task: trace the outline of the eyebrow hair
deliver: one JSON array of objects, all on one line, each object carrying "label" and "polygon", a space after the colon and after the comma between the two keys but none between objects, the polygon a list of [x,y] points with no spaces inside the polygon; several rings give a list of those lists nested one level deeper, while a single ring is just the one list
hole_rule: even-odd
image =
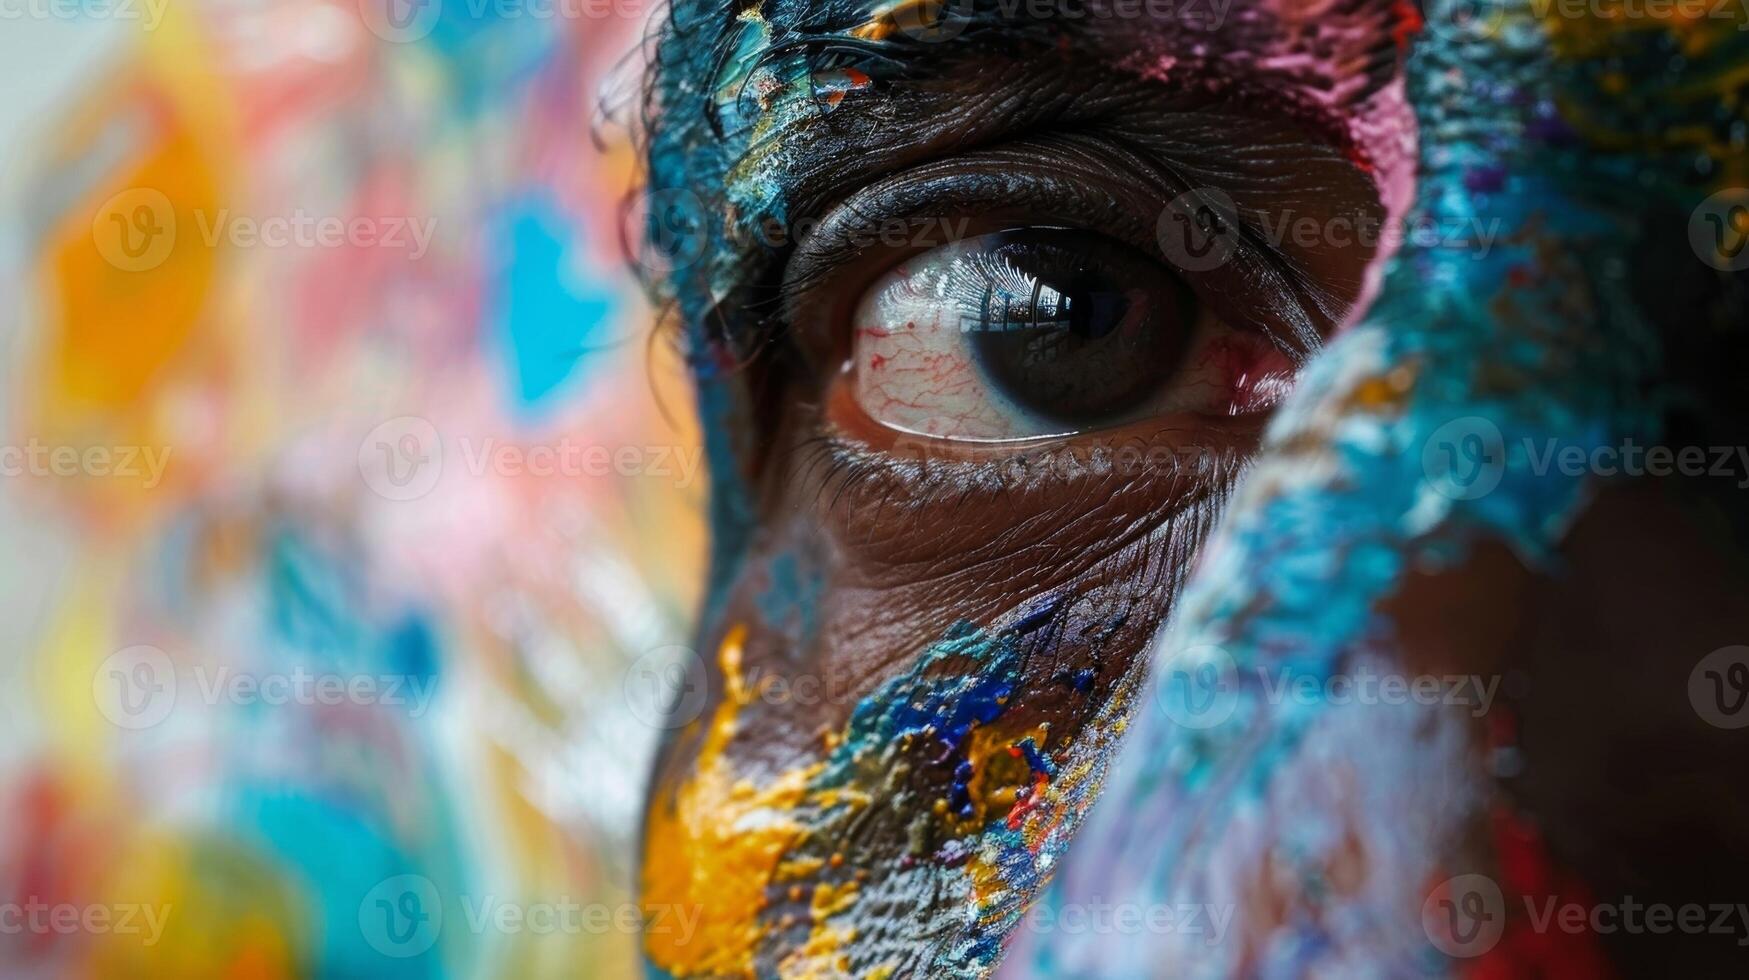
[{"label": "eyebrow hair", "polygon": [[[1075,99],[1105,85],[1158,101],[1163,90],[1209,88],[1242,103],[1248,91],[1267,112],[1324,133],[1362,169],[1371,171],[1365,152],[1344,140],[1353,121],[1332,118],[1364,106],[1403,66],[1405,17],[1418,23],[1416,8],[1399,0],[1341,0],[1327,11],[1348,19],[1331,34],[1260,3],[1268,17],[1238,18],[1187,34],[1181,21],[1144,19],[1150,31],[1113,33],[1101,23],[1024,15],[1039,0],[950,0],[965,16],[946,43],[929,43],[893,20],[919,0],[872,4],[853,0],[675,0],[649,73],[646,112],[651,184],[696,199],[706,252],[690,269],[662,284],[701,373],[737,366],[767,349],[782,327],[778,288],[767,279],[782,250],[757,245],[764,223],[792,224],[795,204],[822,205],[820,184],[877,178],[885,167],[925,162],[930,152],[960,151],[1015,135],[1028,126],[1073,124],[1086,115]],[[1087,84],[1027,85],[1028,64],[1041,57],[1067,60],[1089,49]],[[820,79],[850,71],[866,80],[857,93],[828,92],[832,110],[796,114],[792,106],[813,99]],[[964,99],[931,104],[917,97],[943,98],[936,81],[983,64],[990,80],[963,86]],[[1172,58],[1173,71],[1156,74],[1124,60],[1135,55]],[[791,118],[772,124],[769,117],[785,104],[784,87],[806,84],[806,97],[790,96]],[[1138,7],[1147,0],[1047,0],[1089,10],[1119,2]],[[902,122],[882,118],[881,111],[901,104],[915,114]],[[927,121],[960,115],[932,134]],[[981,102],[975,121],[963,109],[969,99]],[[1090,41],[1080,52],[1062,43],[1065,38]],[[1003,78],[1001,66],[1021,72],[1022,79]],[[1270,60],[1285,49],[1306,57]],[[1126,52],[1123,41],[1151,39]],[[1095,42],[1114,39],[1115,55]]]}]

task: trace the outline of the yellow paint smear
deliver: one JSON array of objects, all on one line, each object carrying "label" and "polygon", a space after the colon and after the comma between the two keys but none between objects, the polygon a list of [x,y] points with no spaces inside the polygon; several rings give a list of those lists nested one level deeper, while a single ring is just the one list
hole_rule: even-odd
[{"label": "yellow paint smear", "polygon": [[792,816],[819,764],[792,770],[765,787],[734,779],[725,751],[736,732],[738,707],[748,701],[741,668],[745,628],[739,625],[728,631],[718,652],[725,694],[716,708],[692,777],[679,787],[672,800],[653,802],[647,819],[645,860],[642,878],[642,902],[648,910],[660,906],[701,909],[698,926],[690,936],[647,934],[644,949],[655,964],[677,976],[753,976],[755,953],[763,933],[757,918],[765,903],[765,892],[785,854],[804,831]]}]

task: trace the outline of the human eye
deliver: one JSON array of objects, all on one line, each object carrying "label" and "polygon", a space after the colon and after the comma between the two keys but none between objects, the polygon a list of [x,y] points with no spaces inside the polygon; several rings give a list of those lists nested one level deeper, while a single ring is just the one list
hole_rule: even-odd
[{"label": "human eye", "polygon": [[[1052,94],[1049,76],[1027,71],[1011,82],[980,72],[942,83],[943,102],[898,82],[886,98],[847,103],[789,146],[763,143],[754,159],[771,181],[737,183],[725,208],[725,248],[684,279],[700,340],[701,400],[729,467],[714,506],[728,532],[706,630],[718,661],[697,668],[721,693],[722,738],[697,731],[673,742],[652,798],[645,900],[664,901],[714,881],[729,837],[753,818],[793,823],[771,869],[743,865],[731,873],[774,902],[715,912],[727,936],[748,937],[731,970],[655,945],[651,957],[675,976],[770,971],[801,963],[826,922],[847,927],[831,973],[931,973],[930,965],[986,968],[1072,832],[1099,773],[1142,689],[1145,649],[1299,365],[1362,303],[1373,251],[1365,242],[1283,232],[1359,224],[1385,211],[1371,177],[1320,129],[1254,116],[1248,100],[1122,84],[1086,92],[1092,71]],[[834,679],[835,695],[818,701],[737,699],[752,673]],[[690,786],[813,788],[742,820]],[[857,873],[852,907],[821,913],[818,899]],[[1231,204],[1215,211],[1177,207],[1186,196]],[[1218,249],[1182,239],[1220,231]]]},{"label": "human eye", "polygon": [[1060,227],[1020,227],[950,242],[901,261],[864,291],[852,314],[850,352],[843,369],[851,397],[839,402],[839,414],[859,412],[873,423],[906,434],[952,441],[987,443],[1065,437],[1177,412],[1230,416],[1265,410],[1286,388],[1292,362],[1265,338],[1226,326],[1178,273],[1138,249],[1097,232]]},{"label": "human eye", "polygon": [[[1323,207],[1320,218],[1363,215],[1369,205],[1360,194],[1319,194],[1267,173],[1235,177],[1231,194],[1217,184],[1176,180],[1144,152],[1121,153],[1090,137],[1019,145],[891,175],[846,196],[798,243],[783,272],[783,318],[807,363],[800,402],[814,405],[812,448],[860,464],[906,463],[918,449],[937,476],[975,477],[965,466],[1037,461],[1022,479],[1028,493],[1086,492],[1121,452],[1126,492],[1154,483],[1186,492],[1214,489],[1183,479],[1183,462],[1218,480],[1246,456],[1270,410],[1291,386],[1297,367],[1341,318],[1365,262],[1360,248],[1302,249],[1282,236],[1272,210],[1301,217]],[[911,475],[881,484],[878,493],[926,502],[932,492]],[[1202,259],[1186,251],[1179,237],[1197,228],[1220,248]],[[908,237],[875,236],[871,229],[896,227],[925,232]],[[1206,199],[1225,203],[1210,213],[1184,203]],[[1320,189],[1344,186],[1331,179],[1309,182]]]}]

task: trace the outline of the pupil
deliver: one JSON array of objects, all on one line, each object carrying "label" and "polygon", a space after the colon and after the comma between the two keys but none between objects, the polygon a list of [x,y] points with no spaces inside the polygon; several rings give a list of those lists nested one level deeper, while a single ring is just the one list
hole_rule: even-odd
[{"label": "pupil", "polygon": [[1032,231],[1020,233],[996,249],[999,261],[992,263],[977,313],[960,319],[971,338],[972,354],[991,385],[1023,409],[1052,422],[1081,426],[1113,420],[1136,407],[1170,380],[1188,340],[1189,292],[1142,257],[1096,236],[1075,233]]}]

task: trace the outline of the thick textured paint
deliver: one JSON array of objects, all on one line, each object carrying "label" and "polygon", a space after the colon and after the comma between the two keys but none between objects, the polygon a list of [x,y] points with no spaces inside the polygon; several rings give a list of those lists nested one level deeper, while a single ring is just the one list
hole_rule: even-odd
[{"label": "thick textured paint", "polygon": [[646,951],[655,964],[677,975],[742,975],[752,973],[754,956],[761,934],[756,916],[764,904],[764,891],[783,856],[803,830],[792,814],[804,797],[812,771],[790,771],[759,788],[733,774],[722,754],[736,731],[736,714],[748,696],[741,668],[745,630],[739,626],[726,635],[718,654],[725,695],[713,714],[693,775],[670,800],[654,800],[647,817],[646,836],[652,843],[645,854],[642,900],[647,908],[703,908],[698,931],[694,937],[647,935]]},{"label": "thick textured paint", "polygon": [[[1061,604],[1053,597],[1028,608],[999,631],[962,624],[927,649],[911,666],[859,702],[846,726],[827,737],[823,761],[786,771],[759,786],[734,776],[723,758],[749,694],[740,667],[745,628],[732,627],[718,655],[726,693],[710,722],[691,777],[651,803],[642,901],[703,907],[699,933],[685,945],[648,936],[645,949],[653,965],[674,975],[772,975],[804,977],[926,970],[932,975],[979,977],[994,963],[1002,941],[1043,883],[1091,798],[1123,722],[1096,723],[1075,739],[1053,738],[1048,725],[1010,720],[1029,683],[1021,641],[1048,622]],[[940,935],[921,962],[908,935],[889,939],[861,934],[871,926],[904,932],[912,927],[885,919],[928,911],[862,904],[872,886],[856,828],[876,802],[910,811],[911,853],[881,874],[880,895],[948,893],[966,910],[959,926]],[[1107,705],[1108,719],[1122,714],[1127,694]],[[915,796],[917,785],[942,786],[932,799]],[[913,782],[918,770],[945,778]]]},{"label": "thick textured paint", "polygon": [[[1458,722],[1408,709],[1373,714],[1322,704],[1272,704],[1249,678],[1259,666],[1315,679],[1395,663],[1391,626],[1378,611],[1407,570],[1455,564],[1480,540],[1504,541],[1530,566],[1545,562],[1589,492],[1583,480],[1534,474],[1518,446],[1551,438],[1582,447],[1656,434],[1657,407],[1638,398],[1658,364],[1654,333],[1629,294],[1623,267],[1641,243],[1633,186],[1685,210],[1699,199],[1690,168],[1709,160],[1705,184],[1741,179],[1743,125],[1716,122],[1744,42],[1711,24],[1651,29],[1624,49],[1625,27],[1537,21],[1529,3],[1505,3],[1497,36],[1459,37],[1450,3],[1433,4],[1428,18],[1445,29],[1415,36],[1422,16],[1401,2],[1347,7],[1246,3],[1192,57],[1181,36],[1135,52],[1121,67],[1153,83],[1242,78],[1310,118],[1335,124],[1347,158],[1374,179],[1389,220],[1467,226],[1498,238],[1487,253],[1413,240],[1373,265],[1358,308],[1367,315],[1318,360],[1272,430],[1269,450],[1205,558],[1155,666],[1158,682],[1203,669],[1230,672],[1238,696],[1226,723],[1191,729],[1162,714],[1162,701],[1120,690],[1071,747],[1030,726],[1004,728],[1017,687],[1003,630],[956,630],[860,705],[819,766],[787,772],[761,790],[736,781],[721,759],[733,731],[734,698],[724,697],[693,777],[653,801],[645,900],[714,888],[712,846],[728,857],[719,959],[696,961],[652,943],[650,958],[672,972],[788,973],[882,970],[872,930],[910,926],[877,895],[915,895],[907,882],[857,881],[837,846],[853,823],[920,758],[947,769],[945,792],[933,800],[894,797],[914,812],[914,873],[964,906],[966,921],[928,966],[936,974],[976,976],[990,969],[1037,886],[1051,876],[1103,779],[1106,755],[1129,730],[1127,753],[1054,901],[1263,906],[1216,952],[1196,936],[1116,944],[1106,935],[1018,933],[1011,969],[1085,975],[1212,974],[1302,975],[1316,968],[1411,975],[1444,971],[1413,920],[1428,878],[1458,872],[1438,862],[1492,801]],[[657,192],[724,186],[722,200],[699,203],[701,224],[738,233],[789,216],[786,144],[851,98],[882,91],[882,72],[814,77],[795,49],[766,53],[797,36],[788,4],[741,7],[720,50],[702,42],[722,21],[680,12],[691,37],[671,46],[664,112],[694,112],[700,78],[719,134],[685,123],[658,134],[650,153]],[[726,247],[676,281],[711,444],[716,601],[750,540],[749,413],[721,321],[750,264]],[[1493,492],[1471,498],[1423,454],[1449,424],[1494,426],[1509,449]],[[881,41],[924,5],[900,2],[841,16],[841,39]],[[1629,61],[1667,60],[1675,49],[1701,61],[1639,99],[1621,98]],[[1381,28],[1397,54],[1414,49],[1406,78],[1370,43]],[[758,833],[737,845],[736,824]]]},{"label": "thick textured paint", "polygon": [[[1423,150],[1416,217],[1500,230],[1489,252],[1412,240],[1390,265],[1377,307],[1313,364],[1276,423],[1156,649],[1154,702],[1141,712],[1104,795],[1048,902],[1056,908],[1092,900],[1169,906],[1215,902],[1237,910],[1236,934],[1217,946],[1180,933],[1115,944],[1103,936],[1024,935],[1013,954],[1012,973],[1144,976],[1444,975],[1456,967],[1427,943],[1418,912],[1434,881],[1492,867],[1547,862],[1533,841],[1479,856],[1465,849],[1478,825],[1505,818],[1461,716],[1440,708],[1338,705],[1326,699],[1270,699],[1259,680],[1265,671],[1323,682],[1341,673],[1403,671],[1394,625],[1382,610],[1407,572],[1456,566],[1482,542],[1505,543],[1528,568],[1543,568],[1593,490],[1586,478],[1535,471],[1524,447],[1551,439],[1582,448],[1657,438],[1660,357],[1653,311],[1637,302],[1629,278],[1635,263],[1693,261],[1689,255],[1648,252],[1644,235],[1659,204],[1685,215],[1719,178],[1742,167],[1741,136],[1701,167],[1688,147],[1710,144],[1681,121],[1705,117],[1711,129],[1742,133],[1724,101],[1735,84],[1727,72],[1679,74],[1630,98],[1609,77],[1619,59],[1728,45],[1741,65],[1743,41],[1725,24],[1655,27],[1631,37],[1627,26],[1538,19],[1530,4],[1505,3],[1495,36],[1428,35],[1419,41],[1408,75]],[[1188,707],[1184,686],[1203,676],[1231,698],[1205,714]],[[1486,462],[1491,489],[1475,492],[1467,463]],[[1595,962],[1593,949],[1566,950],[1567,963]],[[1499,957],[1526,949],[1509,928]],[[1492,446],[1496,455],[1464,459],[1463,446]],[[1453,23],[1443,3],[1429,17]]]}]

